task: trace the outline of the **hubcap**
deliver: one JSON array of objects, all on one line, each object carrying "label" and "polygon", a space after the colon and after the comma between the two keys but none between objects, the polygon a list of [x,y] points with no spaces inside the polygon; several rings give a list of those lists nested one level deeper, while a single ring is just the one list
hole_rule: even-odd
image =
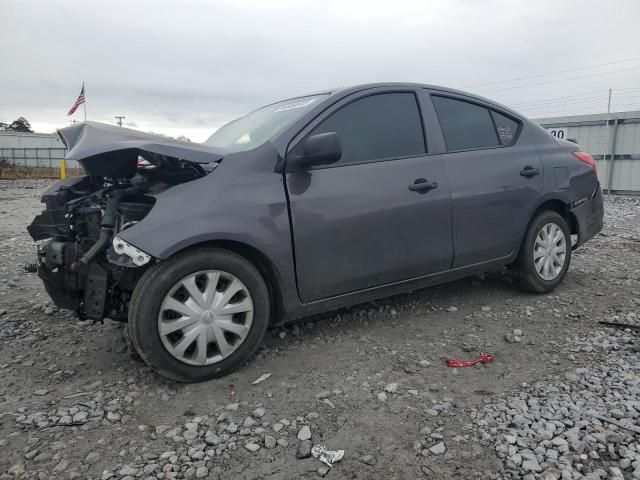
[{"label": "hubcap", "polygon": [[533,255],[534,265],[538,274],[543,280],[550,281],[555,279],[561,272],[565,263],[566,257],[566,239],[563,231],[556,223],[548,223],[541,228],[535,240]]},{"label": "hubcap", "polygon": [[184,363],[192,365],[207,365],[219,362],[230,355],[240,347],[250,330],[253,317],[253,303],[248,289],[238,278],[229,273],[216,270],[207,270],[188,275],[174,285],[162,301],[158,318],[158,329],[163,345],[173,357]]}]

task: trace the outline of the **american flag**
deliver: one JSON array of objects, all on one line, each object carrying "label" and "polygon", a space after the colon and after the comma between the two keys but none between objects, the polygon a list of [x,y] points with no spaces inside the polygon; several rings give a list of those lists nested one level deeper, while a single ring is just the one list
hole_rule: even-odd
[{"label": "american flag", "polygon": [[76,101],[67,114],[69,116],[73,115],[73,114],[81,104],[85,103],[85,92],[84,83],[83,83],[81,91]]}]

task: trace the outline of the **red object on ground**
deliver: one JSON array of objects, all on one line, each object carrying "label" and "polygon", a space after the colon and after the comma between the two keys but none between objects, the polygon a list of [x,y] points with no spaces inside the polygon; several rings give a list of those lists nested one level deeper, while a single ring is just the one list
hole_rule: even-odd
[{"label": "red object on ground", "polygon": [[447,366],[455,368],[472,366],[478,363],[488,363],[494,360],[495,356],[484,352],[480,352],[480,357],[473,360],[466,360],[455,358],[444,358]]}]

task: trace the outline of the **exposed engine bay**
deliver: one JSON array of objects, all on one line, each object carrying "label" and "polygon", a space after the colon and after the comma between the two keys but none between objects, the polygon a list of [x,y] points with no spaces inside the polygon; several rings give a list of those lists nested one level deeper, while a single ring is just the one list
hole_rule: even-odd
[{"label": "exposed engine bay", "polygon": [[[216,167],[221,156],[202,151],[200,144],[192,145],[151,135],[89,122],[61,130],[59,134],[69,149],[68,158],[77,159],[89,175],[61,180],[43,194],[42,201],[47,208],[34,219],[28,230],[33,239],[38,242],[38,273],[54,303],[63,308],[76,311],[81,319],[101,320],[105,317],[126,321],[129,301],[136,283],[152,261],[152,257],[117,237],[119,233],[141,221],[153,208],[155,201],[154,194],[174,185],[202,178]],[[200,160],[207,153],[210,162]],[[184,159],[196,156],[196,160]]]},{"label": "exposed engine bay", "polygon": [[[45,193],[41,199],[47,208],[34,219],[28,230],[34,241],[46,240],[38,245],[38,272],[49,294],[57,305],[77,312],[81,318],[100,319],[105,317],[126,320],[129,299],[134,288],[145,267],[151,260],[150,256],[117,237],[118,233],[140,221],[148,214],[155,202],[153,192],[170,186],[164,178],[168,173],[159,173],[160,168],[156,166],[140,166],[140,173],[131,179],[121,179],[113,180],[90,176],[76,177],[60,182]],[[172,181],[198,178],[205,173],[190,165],[177,175],[173,174]]]},{"label": "exposed engine bay", "polygon": [[80,318],[98,320],[108,317],[117,320],[126,320],[129,301],[135,285],[153,260],[151,256],[117,237],[119,233],[141,221],[153,208],[155,201],[154,194],[176,185],[204,177],[215,169],[222,157],[222,153],[203,145],[93,122],[84,122],[61,129],[58,133],[68,150],[66,158],[78,161],[88,175],[60,181],[44,193],[41,200],[47,207],[27,228],[32,238],[38,242],[38,274],[43,281],[48,294],[59,307],[76,311]]},{"label": "exposed engine bay", "polygon": [[152,187],[143,182],[139,184],[128,180],[109,182],[87,176],[74,178],[62,182],[46,192],[42,198],[46,208],[27,229],[35,241],[47,239],[38,245],[38,273],[44,282],[47,291],[56,304],[64,308],[76,311],[81,318],[101,319],[107,317],[126,320],[128,303],[132,291],[150,257],[142,252],[135,253],[123,242],[117,240],[117,233],[143,219],[153,206],[155,200],[147,194]]}]

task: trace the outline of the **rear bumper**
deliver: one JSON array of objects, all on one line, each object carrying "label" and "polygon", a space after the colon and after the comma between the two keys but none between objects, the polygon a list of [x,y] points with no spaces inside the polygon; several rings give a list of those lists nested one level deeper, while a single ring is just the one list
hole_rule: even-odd
[{"label": "rear bumper", "polygon": [[575,248],[583,244],[602,230],[603,226],[604,210],[601,190],[599,184],[590,199],[586,200],[570,210],[577,222],[578,240],[574,247]]}]

